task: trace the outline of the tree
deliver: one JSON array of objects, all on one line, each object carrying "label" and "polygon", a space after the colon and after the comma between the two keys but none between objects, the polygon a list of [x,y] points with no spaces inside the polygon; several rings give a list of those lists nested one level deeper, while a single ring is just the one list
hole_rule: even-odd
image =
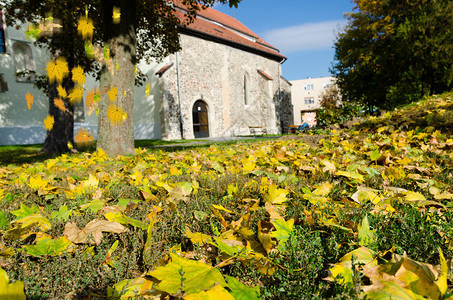
[{"label": "tree", "polygon": [[[143,59],[148,62],[154,58],[161,58],[180,50],[177,26],[192,21],[198,10],[216,3],[228,4],[235,7],[242,0],[147,0],[143,1],[129,0],[79,0],[71,1],[69,7],[67,1],[39,0],[10,0],[7,6],[12,18],[22,21],[35,21],[50,13],[54,16],[64,15],[69,17],[61,20],[65,37],[58,46],[53,46],[53,41],[59,40],[61,36],[56,36],[43,42],[55,53],[62,55],[75,52],[78,59],[79,53],[96,51],[101,48],[105,55],[105,63],[97,64],[81,60],[73,62],[83,65],[84,71],[95,72],[100,80],[101,101],[99,105],[98,146],[111,155],[134,153],[133,119],[135,70],[137,62]],[[184,5],[187,11],[184,18],[179,18],[172,3],[178,3]],[[83,35],[76,38],[74,32],[81,31],[81,26]]]},{"label": "tree", "polygon": [[412,101],[423,95],[443,92],[452,88],[453,70],[453,63],[450,58],[453,53],[453,33],[450,29],[453,25],[453,2],[446,0],[385,1],[353,0],[357,5],[354,12],[348,16],[348,24],[345,28],[344,32],[340,33],[335,44],[335,61],[331,70],[332,74],[337,78],[337,83],[346,99],[354,101],[360,101],[366,105],[371,113],[375,106],[381,108],[391,108],[397,105]]}]

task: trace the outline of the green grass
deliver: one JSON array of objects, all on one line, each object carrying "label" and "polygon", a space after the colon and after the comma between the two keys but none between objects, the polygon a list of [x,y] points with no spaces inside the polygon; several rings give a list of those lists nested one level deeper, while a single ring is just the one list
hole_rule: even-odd
[{"label": "green grass", "polygon": [[[417,261],[438,265],[440,248],[448,261],[453,259],[453,200],[447,197],[453,193],[453,172],[452,137],[449,131],[435,133],[436,128],[441,130],[443,121],[448,126],[449,101],[439,101],[441,97],[404,108],[381,118],[372,118],[353,130],[325,132],[313,141],[302,135],[296,139],[254,138],[235,141],[185,145],[186,140],[172,141],[142,140],[135,143],[143,150],[135,156],[111,158],[101,157],[92,149],[76,154],[49,157],[39,156],[40,145],[0,147],[1,166],[0,174],[0,265],[7,273],[11,281],[23,281],[28,299],[106,297],[108,289],[123,280],[136,278],[167,263],[170,252],[214,266],[229,259],[231,263],[218,266],[222,276],[233,276],[248,286],[258,286],[263,299],[358,299],[364,285],[370,284],[358,268],[354,271],[352,284],[347,285],[325,280],[331,267],[349,252],[360,247],[359,226],[366,215],[375,239],[366,246],[375,252],[407,256]],[[27,248],[38,244],[43,231],[54,239],[63,237],[66,224],[74,223],[80,228],[95,219],[106,220],[108,212],[119,212],[127,230],[121,234],[104,232],[100,245],[77,244],[57,255],[30,255]],[[287,240],[280,240],[281,235],[267,236],[265,229],[275,222],[268,203],[281,191],[287,194],[281,204],[274,204],[274,208],[292,229]],[[22,217],[44,217],[51,225],[48,230],[32,223],[30,228],[18,228]],[[218,239],[239,247],[249,245],[234,255],[228,253],[216,244]],[[359,195],[360,201],[353,197],[362,186],[372,189],[375,194],[371,200]],[[129,219],[149,225],[151,220],[156,221],[150,232],[131,224]],[[406,199],[403,189],[417,193],[417,199],[425,198],[427,202]],[[388,159],[374,161],[370,158],[376,149]],[[204,242],[190,236],[188,231],[203,234]],[[42,187],[33,186],[32,180],[45,179]],[[111,254],[106,255],[115,243],[119,245]],[[450,287],[453,281],[451,271],[447,279]],[[285,248],[281,252],[270,240]],[[183,293],[179,292],[171,296],[177,300]],[[59,217],[61,211],[70,212],[64,217]],[[334,165],[335,170],[327,168],[329,162]],[[187,185],[191,187],[191,192],[185,195]],[[245,256],[251,250],[256,256]],[[106,263],[109,255],[114,263]],[[332,186],[324,191],[326,184]]]}]

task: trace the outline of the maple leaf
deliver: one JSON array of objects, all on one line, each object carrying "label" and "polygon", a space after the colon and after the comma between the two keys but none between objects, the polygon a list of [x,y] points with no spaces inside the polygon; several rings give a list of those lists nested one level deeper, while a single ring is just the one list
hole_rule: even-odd
[{"label": "maple leaf", "polygon": [[61,98],[65,98],[67,97],[67,93],[65,89],[62,85],[58,85],[57,88],[58,93]]},{"label": "maple leaf", "polygon": [[77,86],[73,88],[68,96],[70,103],[73,104],[82,100],[83,94],[83,87],[78,85],[79,86]]},{"label": "maple leaf", "polygon": [[73,81],[79,83],[77,84],[82,85],[84,84],[86,79],[86,75],[85,75],[83,70],[82,67],[78,66],[72,69],[72,79]]},{"label": "maple leaf", "polygon": [[97,106],[100,99],[100,94],[98,89],[92,89],[88,91],[85,99],[85,103],[87,110],[87,114],[90,115],[95,111]]},{"label": "maple leaf", "polygon": [[127,113],[122,110],[121,107],[114,105],[110,105],[112,106],[109,106],[107,114],[108,119],[114,124],[119,124],[126,120],[127,118]]},{"label": "maple leaf", "polygon": [[116,222],[110,222],[105,220],[101,220],[95,219],[88,223],[82,230],[78,228],[76,224],[72,223],[67,223],[65,227],[64,234],[70,241],[76,244],[82,244],[89,243],[95,245],[99,245],[103,236],[101,232],[122,233],[127,229],[124,226]]},{"label": "maple leaf", "polygon": [[54,100],[54,104],[60,111],[64,112],[66,108],[65,107],[64,101],[60,98],[55,98]]},{"label": "maple leaf", "polygon": [[49,115],[47,115],[47,116],[44,120],[44,126],[47,131],[51,131],[53,127],[55,120],[54,122],[54,117]]},{"label": "maple leaf", "polygon": [[77,28],[80,35],[81,33],[83,40],[91,39],[93,35],[93,32],[94,28],[93,23],[91,19],[87,17],[81,17],[78,22],[78,26]]},{"label": "maple leaf", "polygon": [[155,270],[147,273],[146,275],[151,276],[161,281],[156,287],[156,289],[172,294],[176,293],[183,285],[184,291],[189,294],[212,288],[216,283],[221,285],[222,287],[226,287],[227,285],[222,275],[218,269],[199,261],[196,261],[183,258],[174,253],[170,253],[171,262],[164,266],[156,268]]},{"label": "maple leaf", "polygon": [[48,64],[47,65],[46,69],[48,73],[49,81],[52,83],[56,81],[59,83],[61,83],[64,77],[68,76],[69,72],[68,65],[66,61],[63,57],[59,57],[55,60],[50,60]]},{"label": "maple leaf", "polygon": [[94,140],[94,139],[91,132],[89,130],[85,129],[81,128],[83,129],[79,129],[75,138],[74,138],[76,142],[77,143],[81,144],[90,142]]},{"label": "maple leaf", "polygon": [[108,97],[110,101],[115,101],[117,98],[118,93],[118,89],[115,87],[111,87],[108,92]]},{"label": "maple leaf", "polygon": [[28,109],[30,110],[32,105],[33,105],[33,95],[30,94],[30,92],[27,92],[26,97],[26,101]]}]

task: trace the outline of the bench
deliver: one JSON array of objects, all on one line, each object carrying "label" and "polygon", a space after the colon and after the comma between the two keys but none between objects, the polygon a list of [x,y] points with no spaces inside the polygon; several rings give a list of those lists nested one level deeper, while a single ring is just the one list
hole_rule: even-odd
[{"label": "bench", "polygon": [[250,131],[250,134],[255,136],[259,133],[261,133],[261,135],[263,135],[267,134],[267,129],[260,126],[248,126]]}]

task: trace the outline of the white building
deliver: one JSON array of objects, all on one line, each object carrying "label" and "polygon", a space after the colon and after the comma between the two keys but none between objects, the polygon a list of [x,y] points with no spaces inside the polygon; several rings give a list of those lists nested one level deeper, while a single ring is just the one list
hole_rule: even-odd
[{"label": "white building", "polygon": [[327,90],[334,85],[335,79],[332,77],[308,78],[306,79],[290,81],[292,85],[291,89],[293,109],[294,124],[298,125],[306,123],[310,126],[316,126],[316,110],[319,109],[321,101],[321,95]]},{"label": "white building", "polygon": [[[145,85],[135,89],[134,123],[136,139],[172,139],[202,137],[217,137],[250,134],[250,127],[258,127],[269,133],[279,133],[282,126],[292,124],[290,84],[281,76],[281,65],[287,58],[237,20],[211,8],[199,12],[195,22],[186,27],[180,27],[180,41],[182,49],[179,53],[168,56],[158,63],[140,65],[141,70],[149,77]],[[23,29],[1,26],[0,53],[0,145],[42,143],[47,135],[42,122],[47,117],[49,100],[45,94],[33,87],[33,76],[19,77],[14,74],[20,71],[29,71],[44,74],[49,55],[44,50],[34,47],[32,42],[26,38]],[[74,129],[87,128],[96,139],[97,130],[97,118],[95,114],[90,115],[85,105],[76,106]],[[96,88],[100,83],[87,78],[84,91]],[[26,95],[29,91],[33,96],[33,104],[31,108],[27,108]],[[185,9],[174,0],[176,13],[182,14]]]}]

